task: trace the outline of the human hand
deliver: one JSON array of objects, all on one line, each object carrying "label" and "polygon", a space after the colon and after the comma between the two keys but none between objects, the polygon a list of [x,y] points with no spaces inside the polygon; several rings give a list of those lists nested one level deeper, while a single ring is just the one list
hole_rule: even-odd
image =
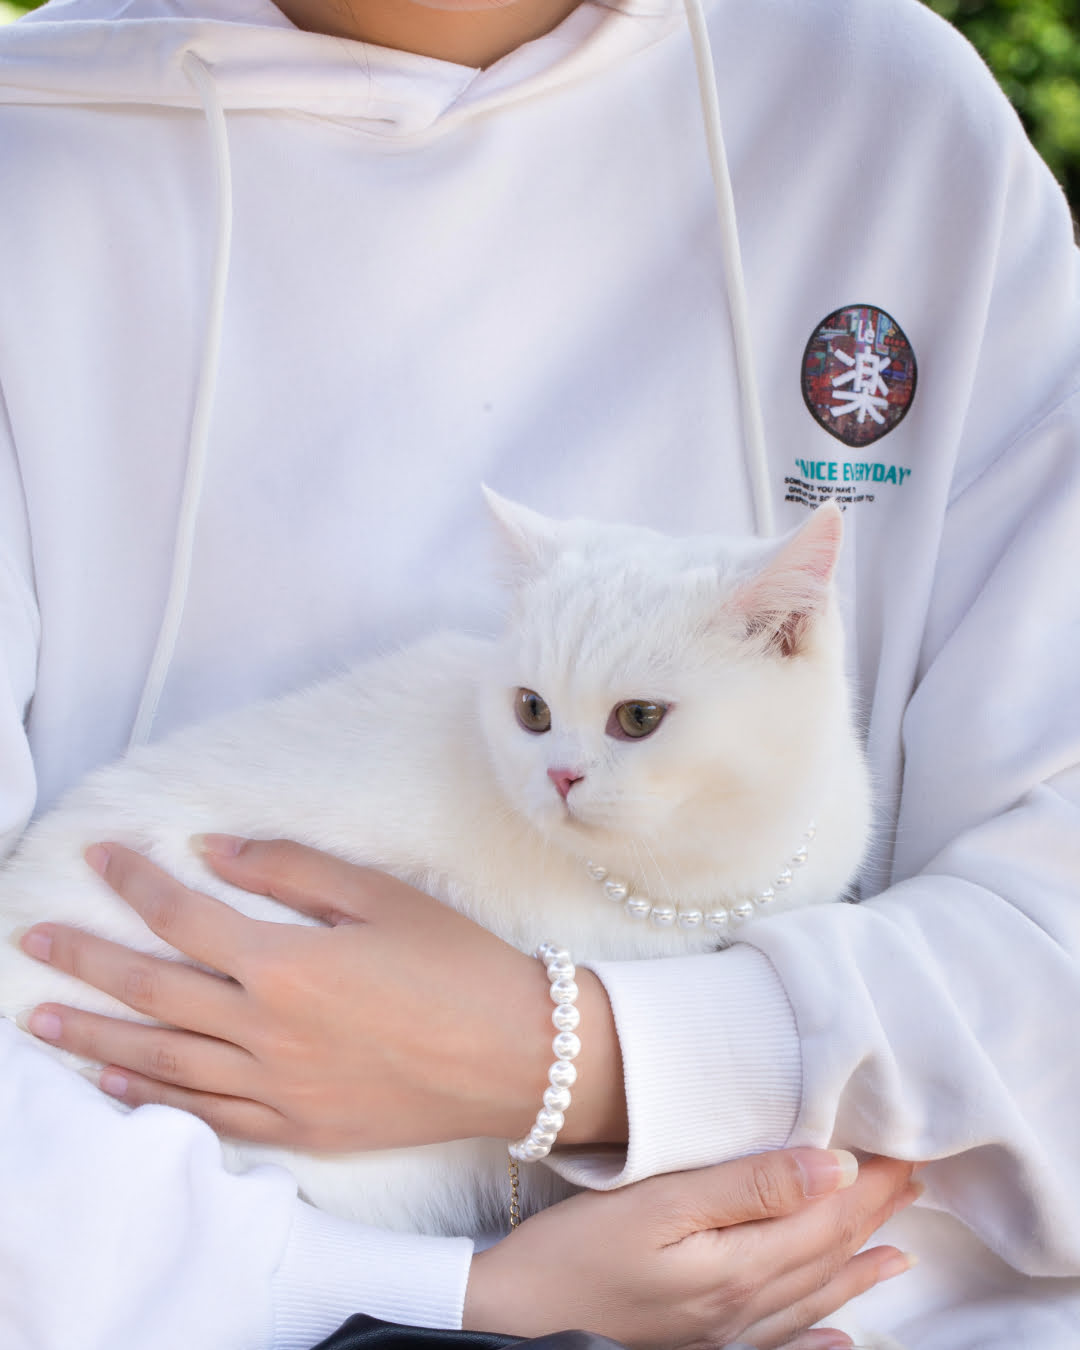
[{"label": "human hand", "polygon": [[[222,1135],[306,1150],[341,1151],[403,1146],[477,1136],[524,1136],[533,1121],[551,1057],[550,999],[544,967],[448,907],[388,876],[291,843],[242,841],[210,836],[202,855],[224,880],[324,921],[323,928],[254,921],[216,900],[187,889],[138,854],[114,844],[88,850],[88,860],[161,938],[193,959],[229,978],[136,953],[71,927],[39,924],[21,938],[25,952],[83,980],[167,1026],[145,1026],[48,1003],[34,1010],[27,1023],[32,1033],[107,1067],[100,1085],[129,1105],[160,1102],[196,1113]],[[561,1136],[564,1143],[625,1140],[626,1126],[621,1060],[608,998],[595,975],[578,973],[584,1037],[573,1107]]]},{"label": "human hand", "polygon": [[639,1350],[701,1350],[740,1340],[762,1350],[784,1345],[796,1350],[827,1350],[852,1344],[842,1332],[806,1329],[879,1281],[908,1270],[911,1260],[892,1246],[855,1253],[879,1226],[918,1195],[909,1164],[878,1158],[863,1162],[856,1177],[853,1155],[799,1147],[643,1181],[614,1192],[585,1192],[531,1217],[498,1244],[472,1258],[462,1326],[473,1331],[497,1331],[527,1337],[570,1328],[597,1332]]}]

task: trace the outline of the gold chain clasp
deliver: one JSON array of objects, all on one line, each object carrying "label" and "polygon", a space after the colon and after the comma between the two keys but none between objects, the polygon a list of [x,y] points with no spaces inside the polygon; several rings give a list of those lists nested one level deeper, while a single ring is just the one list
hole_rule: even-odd
[{"label": "gold chain clasp", "polygon": [[514,1157],[508,1156],[508,1173],[510,1184],[510,1200],[509,1211],[511,1231],[520,1225],[521,1221],[520,1204],[519,1175],[518,1164]]}]

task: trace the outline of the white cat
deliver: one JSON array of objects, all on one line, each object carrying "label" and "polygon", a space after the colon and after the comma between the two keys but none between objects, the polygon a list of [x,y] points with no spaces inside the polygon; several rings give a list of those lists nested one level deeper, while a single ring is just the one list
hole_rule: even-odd
[{"label": "white cat", "polygon": [[[552,521],[488,493],[514,559],[511,616],[495,643],[446,632],[305,691],[180,732],[94,774],[30,829],[0,875],[0,927],[5,933],[44,919],[72,922],[133,947],[174,956],[92,872],[81,857],[88,843],[109,838],[143,850],[177,877],[257,917],[304,923],[275,902],[227,887],[205,869],[188,844],[191,834],[214,831],[263,838],[284,836],[387,870],[457,907],[524,951],[551,937],[580,960],[659,956],[722,947],[741,915],[837,899],[860,862],[869,823],[869,792],[843,671],[843,640],[831,583],[841,538],[841,513],[823,506],[785,543],[671,538],[638,528]],[[507,1213],[506,1142],[477,1140],[331,1159],[228,1143],[230,1166],[271,1159],[288,1165],[309,1201],[334,1213],[390,1228],[469,1235],[503,1227]],[[0,944],[0,1012],[12,1017],[47,999],[133,1017],[110,999]],[[533,1164],[523,1182],[531,1208],[566,1193],[549,1169]],[[612,899],[589,865],[630,888],[631,900]]]}]

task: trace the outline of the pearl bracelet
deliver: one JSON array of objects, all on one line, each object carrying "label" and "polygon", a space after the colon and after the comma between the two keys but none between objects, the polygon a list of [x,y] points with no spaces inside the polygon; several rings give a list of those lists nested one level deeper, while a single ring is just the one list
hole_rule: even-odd
[{"label": "pearl bracelet", "polygon": [[555,1059],[548,1072],[549,1085],[543,1095],[543,1104],[528,1135],[518,1142],[508,1144],[512,1162],[533,1162],[548,1157],[565,1120],[565,1113],[571,1102],[570,1089],[576,1081],[577,1071],[572,1061],[580,1054],[581,1044],[576,1032],[581,1016],[575,1005],[579,990],[575,981],[576,969],[568,951],[551,942],[544,942],[536,949],[535,956],[544,962],[550,983],[550,996],[555,1006],[552,1012],[552,1022],[557,1032],[551,1044]]}]

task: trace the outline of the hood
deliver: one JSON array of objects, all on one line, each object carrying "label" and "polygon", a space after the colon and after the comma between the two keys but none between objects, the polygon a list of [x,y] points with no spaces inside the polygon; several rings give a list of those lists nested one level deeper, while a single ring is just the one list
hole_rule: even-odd
[{"label": "hood", "polygon": [[299,29],[269,0],[55,0],[0,31],[0,104],[135,105],[200,109],[204,104],[189,75],[184,58],[192,53],[213,77],[216,101],[223,110],[286,110],[371,122],[375,134],[414,134],[444,128],[489,107],[538,95],[632,55],[685,25],[682,0],[585,0],[558,28],[481,70]]},{"label": "hood", "polygon": [[284,110],[345,120],[378,137],[432,137],[493,108],[544,94],[640,52],[681,29],[688,29],[698,79],[705,136],[716,195],[740,394],[744,449],[759,535],[773,534],[762,419],[751,352],[750,331],[731,182],[723,142],[710,41],[701,0],[583,0],[559,27],[480,70],[350,40],[300,31],[268,0],[55,0],[0,32],[0,105],[99,105],[196,109],[206,120],[216,188],[211,230],[213,265],[169,594],[132,736],[133,745],[148,739],[171,662],[186,602],[212,415],[227,291],[232,229],[232,175],[227,114],[232,111]]}]

